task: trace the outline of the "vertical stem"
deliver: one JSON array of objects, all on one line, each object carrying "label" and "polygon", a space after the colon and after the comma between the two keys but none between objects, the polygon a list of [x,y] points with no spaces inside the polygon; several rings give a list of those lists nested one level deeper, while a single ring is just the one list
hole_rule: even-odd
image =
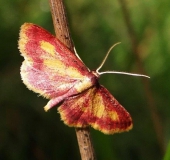
[{"label": "vertical stem", "polygon": [[[158,142],[162,153],[164,153],[165,149],[164,143],[163,140],[163,130],[161,122],[161,119],[157,111],[156,105],[155,102],[152,91],[150,87],[149,81],[145,78],[142,78],[142,80],[146,97],[148,104],[148,105],[150,112],[154,127]],[[137,66],[141,74],[145,74],[146,76],[146,73],[143,66],[142,62],[140,58],[140,53],[138,49],[138,46],[139,42],[138,42],[136,34],[133,27],[131,23],[130,16],[130,15],[127,8],[126,1],[127,0],[119,0],[122,10],[124,17],[125,22],[128,30],[131,42],[133,54],[134,54],[136,60]]]},{"label": "vertical stem", "polygon": [[63,0],[49,0],[50,7],[53,21],[55,31],[56,35],[57,38],[72,51],[73,51],[73,47],[74,47],[72,42],[69,29],[68,25],[68,21],[67,20],[65,8],[63,2]]},{"label": "vertical stem", "polygon": [[[63,43],[73,52],[74,52],[73,45],[70,35],[66,14],[63,2],[63,0],[49,0],[49,2],[51,10],[54,27],[55,29],[56,37]],[[80,151],[81,157],[82,160],[95,160],[95,155],[92,142],[91,140],[89,128],[76,128],[76,133]],[[70,156],[70,159],[74,159],[73,157],[71,158]]]},{"label": "vertical stem", "polygon": [[76,133],[78,141],[81,157],[82,160],[93,160],[97,159],[95,157],[94,147],[93,149],[91,137],[89,133],[90,133],[89,128],[83,128],[85,129],[80,128],[76,128]]}]

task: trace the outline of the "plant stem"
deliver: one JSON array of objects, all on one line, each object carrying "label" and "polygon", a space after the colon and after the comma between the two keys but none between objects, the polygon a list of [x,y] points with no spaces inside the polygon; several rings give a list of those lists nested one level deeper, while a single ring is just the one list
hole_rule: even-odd
[{"label": "plant stem", "polygon": [[[55,29],[56,37],[64,44],[74,53],[74,49],[73,42],[72,42],[69,30],[68,23],[64,6],[63,1],[64,0],[49,0],[49,2],[51,10],[54,27]],[[95,160],[95,155],[93,145],[91,140],[89,128],[77,128],[75,129],[79,146],[81,157],[82,160]],[[71,156],[70,159],[72,159]]]}]

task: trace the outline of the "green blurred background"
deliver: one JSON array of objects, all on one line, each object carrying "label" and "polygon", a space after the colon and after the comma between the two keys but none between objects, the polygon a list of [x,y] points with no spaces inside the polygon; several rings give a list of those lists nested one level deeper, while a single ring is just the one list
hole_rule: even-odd
[{"label": "green blurred background", "polygon": [[[98,160],[170,160],[170,144],[168,153],[168,147],[170,136],[170,72],[170,12],[170,1],[166,0],[107,0],[103,1],[81,0],[65,0],[71,32],[77,51],[84,62],[91,69],[97,68],[110,46],[114,43],[121,41],[122,43],[113,50],[102,70],[114,70],[148,74],[151,79],[121,75],[113,75],[109,74],[101,76],[100,81],[131,114],[135,128],[129,132],[108,136],[92,129],[91,132],[97,157]],[[66,126],[60,121],[60,117],[55,108],[47,113],[44,112],[43,108],[48,101],[28,90],[22,82],[20,76],[20,67],[23,60],[17,48],[18,35],[20,26],[25,22],[31,22],[39,25],[54,33],[48,0],[0,0],[0,95],[0,160],[65,160],[72,159],[76,160],[80,159],[79,151],[74,128],[70,128]]]}]

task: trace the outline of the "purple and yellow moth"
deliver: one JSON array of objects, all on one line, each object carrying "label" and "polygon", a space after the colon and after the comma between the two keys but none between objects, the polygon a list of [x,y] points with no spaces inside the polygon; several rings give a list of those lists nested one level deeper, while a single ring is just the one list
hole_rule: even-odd
[{"label": "purple and yellow moth", "polygon": [[[74,127],[85,127],[90,126],[106,134],[111,134],[119,132],[127,131],[131,129],[133,125],[131,116],[125,109],[109,92],[106,88],[99,84],[98,80],[101,74],[106,73],[119,73],[110,71],[106,72],[99,72],[99,70],[103,64],[109,53],[109,51],[100,67],[95,71],[90,71],[76,54],[73,53],[54,36],[44,29],[34,24],[26,23],[21,26],[19,44],[19,49],[21,54],[24,58],[21,68],[21,76],[24,84],[31,90],[37,93],[50,100],[44,108],[46,112],[53,107],[59,104],[58,110],[60,114],[62,119],[66,125]],[[126,74],[125,72],[121,72],[122,74]],[[144,76],[143,74],[138,76]]]}]

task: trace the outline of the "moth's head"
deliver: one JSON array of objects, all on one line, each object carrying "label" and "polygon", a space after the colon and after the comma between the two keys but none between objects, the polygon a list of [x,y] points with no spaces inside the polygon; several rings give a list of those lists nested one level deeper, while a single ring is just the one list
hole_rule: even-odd
[{"label": "moth's head", "polygon": [[100,74],[94,70],[92,70],[91,73],[98,79],[100,76]]}]

